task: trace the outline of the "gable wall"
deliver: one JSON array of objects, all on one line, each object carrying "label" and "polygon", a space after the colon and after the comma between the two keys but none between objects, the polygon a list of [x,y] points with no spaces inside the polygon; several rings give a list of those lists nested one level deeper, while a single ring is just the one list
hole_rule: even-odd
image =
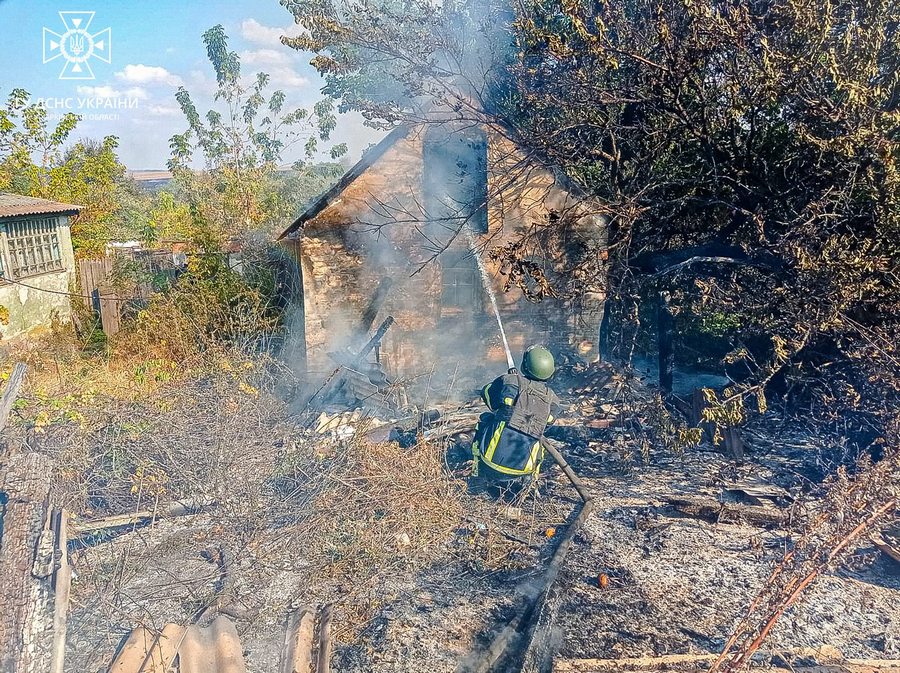
[{"label": "gable wall", "polygon": [[[309,371],[316,374],[328,373],[335,365],[327,353],[363,343],[361,320],[381,280],[388,275],[394,283],[375,319],[373,329],[389,314],[397,320],[382,344],[382,363],[393,378],[429,377],[433,387],[447,384],[439,379],[449,371],[468,386],[467,380],[491,377],[506,367],[498,330],[486,296],[478,307],[449,310],[442,302],[441,264],[432,260],[434,251],[422,235],[422,167],[423,133],[413,132],[397,142],[342,193],[341,197],[306,224],[300,244],[304,292],[305,332]],[[495,135],[489,138],[489,232],[479,237],[478,244],[488,251],[515,239],[533,223],[544,221],[550,211],[577,208],[575,200],[556,186],[550,173],[528,167],[509,142]],[[516,287],[504,292],[498,266],[483,254],[516,359],[529,343],[544,342],[557,350],[576,347],[583,339],[571,316],[573,307],[555,298],[538,303],[527,302]],[[571,262],[571,241],[560,239],[544,255],[551,267]],[[468,247],[464,237],[459,235],[450,245],[450,251]],[[585,332],[595,336],[599,323],[599,312]],[[440,246],[451,238],[451,232],[438,232]],[[587,226],[589,237],[597,235],[592,218]]]}]

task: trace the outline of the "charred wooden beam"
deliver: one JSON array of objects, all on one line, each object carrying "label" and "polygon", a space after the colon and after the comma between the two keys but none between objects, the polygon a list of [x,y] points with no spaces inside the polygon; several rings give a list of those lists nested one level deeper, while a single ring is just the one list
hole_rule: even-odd
[{"label": "charred wooden beam", "polygon": [[708,498],[688,496],[665,496],[661,499],[683,514],[716,522],[745,522],[764,527],[776,527],[781,526],[787,521],[787,513],[781,510],[760,506],[725,503],[713,498]]},{"label": "charred wooden beam", "polygon": [[360,334],[366,334],[370,331],[379,312],[383,306],[393,285],[393,280],[388,277],[382,278],[369,303],[362,315],[360,329]]},{"label": "charred wooden beam", "polygon": [[610,357],[611,317],[616,302],[609,297],[604,304],[603,313],[599,327],[598,342],[598,351],[601,362],[608,362]]},{"label": "charred wooden beam", "polygon": [[34,453],[12,455],[0,469],[0,586],[0,670],[11,673],[45,673],[50,669],[51,639],[48,626],[51,621],[53,598],[51,580],[54,570],[54,542],[50,527],[51,513],[49,498],[52,464],[48,457]]},{"label": "charred wooden beam", "polygon": [[352,372],[358,371],[365,362],[367,357],[382,340],[395,321],[394,316],[388,316],[381,324],[374,334],[362,348],[345,363],[341,364],[326,380],[320,388],[312,395],[307,403],[307,411],[317,410],[337,397],[348,383],[348,378]]},{"label": "charred wooden beam", "polygon": [[373,336],[363,347],[357,354],[354,360],[352,368],[358,368],[365,360],[375,347],[379,345],[388,331],[395,321],[394,316],[388,316],[381,324]]},{"label": "charred wooden beam", "polygon": [[50,664],[50,673],[63,673],[65,665],[65,653],[68,610],[72,576],[72,569],[68,557],[68,533],[69,513],[63,509],[54,513],[53,530],[55,534],[54,560],[58,558],[58,565],[53,575],[54,610],[53,615],[53,634]]}]

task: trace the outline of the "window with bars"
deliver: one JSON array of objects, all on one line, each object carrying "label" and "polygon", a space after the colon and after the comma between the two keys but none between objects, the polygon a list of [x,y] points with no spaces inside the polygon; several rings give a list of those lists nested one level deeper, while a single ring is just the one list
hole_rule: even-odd
[{"label": "window with bars", "polygon": [[8,258],[3,266],[3,274],[13,278],[23,278],[64,269],[58,234],[58,217],[48,217],[6,222],[6,246],[8,253]]}]

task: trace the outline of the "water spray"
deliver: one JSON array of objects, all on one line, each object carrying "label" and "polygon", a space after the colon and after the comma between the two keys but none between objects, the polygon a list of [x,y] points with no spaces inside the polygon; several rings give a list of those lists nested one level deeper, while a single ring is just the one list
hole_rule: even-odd
[{"label": "water spray", "polygon": [[508,364],[510,370],[515,369],[515,362],[513,358],[499,310],[496,296],[487,271],[481,256],[478,251],[475,239],[471,230],[466,226],[464,230],[470,248],[475,258],[481,277],[484,288],[489,297],[491,304],[499,329]]}]

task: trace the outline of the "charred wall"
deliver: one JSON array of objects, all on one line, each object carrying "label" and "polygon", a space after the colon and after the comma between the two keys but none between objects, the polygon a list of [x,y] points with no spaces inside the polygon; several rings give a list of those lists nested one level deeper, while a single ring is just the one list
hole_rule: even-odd
[{"label": "charred wall", "polygon": [[[505,356],[476,265],[464,236],[455,235],[459,228],[445,212],[434,218],[435,170],[425,171],[423,159],[433,138],[424,130],[403,137],[341,192],[341,196],[306,224],[299,244],[302,267],[304,327],[309,371],[319,375],[335,367],[331,354],[345,347],[357,347],[365,341],[366,321],[375,313],[374,326],[390,314],[396,319],[377,355],[391,377],[427,383],[434,390],[444,390],[452,377],[463,388],[504,368]],[[516,239],[554,213],[568,212],[573,225],[564,229],[570,233],[545,240],[533,255],[553,273],[562,269],[584,241],[598,236],[596,222],[578,214],[578,200],[559,187],[551,173],[529,167],[506,139],[489,134],[487,144],[488,196],[485,220],[486,230],[477,236],[477,244],[486,251]],[[576,350],[585,339],[595,344],[601,304],[585,313],[570,298],[528,302],[517,287],[504,292],[498,265],[484,255],[515,355],[532,342],[546,343],[557,349]],[[379,306],[372,305],[385,278],[392,281]],[[452,175],[436,182],[453,183]]]}]

